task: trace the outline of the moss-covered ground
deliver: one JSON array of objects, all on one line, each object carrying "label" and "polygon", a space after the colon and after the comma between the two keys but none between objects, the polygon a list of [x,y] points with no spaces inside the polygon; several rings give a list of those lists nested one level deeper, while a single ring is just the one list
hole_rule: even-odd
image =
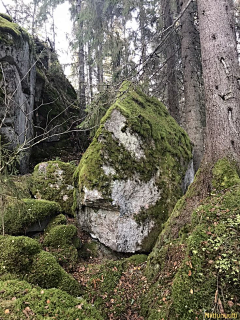
[{"label": "moss-covered ground", "polygon": [[[240,189],[240,181],[236,165],[226,159],[220,159],[211,170],[210,180],[211,188],[207,197],[202,198],[201,202],[197,201],[198,193],[198,185],[201,181],[201,172],[195,177],[195,181],[185,196],[178,203],[160,236],[155,248],[149,257],[146,272],[150,288],[148,293],[142,301],[142,313],[145,319],[205,319],[205,313],[215,313],[223,317],[240,311],[240,293],[239,289],[240,269],[239,255],[240,217],[239,201]],[[195,206],[191,203],[195,198]],[[187,220],[186,213],[190,216]]]},{"label": "moss-covered ground", "polygon": [[70,295],[65,292],[55,288],[49,289],[43,289],[37,286],[34,286],[25,281],[15,280],[9,280],[1,281],[0,279],[0,318],[3,320],[36,319],[34,320],[51,319],[58,319],[62,320],[69,319],[102,320],[103,318],[97,310],[92,305],[88,304],[85,300],[76,298]]}]

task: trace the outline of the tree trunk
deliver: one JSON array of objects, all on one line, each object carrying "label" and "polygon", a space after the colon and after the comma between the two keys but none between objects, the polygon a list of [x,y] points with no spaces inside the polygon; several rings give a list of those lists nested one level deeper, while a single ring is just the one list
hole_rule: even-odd
[{"label": "tree trunk", "polygon": [[[201,110],[204,100],[200,82],[201,74],[200,59],[199,35],[194,24],[195,4],[192,2],[188,7],[181,19],[181,49],[184,85],[185,108],[184,113],[185,117],[184,121],[187,133],[194,144],[194,149],[193,158],[195,173],[199,167],[203,153],[204,130],[203,129],[204,121],[201,117]],[[189,0],[185,0],[181,3],[184,8]]]},{"label": "tree trunk", "polygon": [[89,81],[89,89],[90,99],[90,103],[92,102],[93,98],[93,70],[92,63],[93,63],[91,46],[88,42],[88,65]]},{"label": "tree trunk", "polygon": [[149,94],[149,90],[148,89],[149,85],[148,81],[149,82],[147,73],[147,69],[145,63],[147,55],[147,51],[146,34],[146,24],[148,23],[147,21],[146,10],[144,6],[144,0],[140,0],[139,3],[139,24],[141,36],[140,37],[140,42],[141,48],[140,46],[141,54],[141,65],[143,65],[142,72],[143,70],[142,79],[142,90],[143,90],[145,94]]},{"label": "tree trunk", "polygon": [[[168,94],[167,102],[169,111],[172,117],[180,124],[179,102],[178,90],[176,70],[176,57],[175,42],[173,38],[172,40],[172,36],[168,38],[166,46],[165,53],[167,61],[167,96]],[[173,21],[170,1],[169,0],[165,0],[164,5],[163,13],[164,15],[164,28],[166,29],[170,26],[172,25]]]},{"label": "tree trunk", "polygon": [[99,93],[102,89],[103,79],[103,63],[102,58],[103,60],[102,48],[102,44],[99,44],[97,50],[97,73],[98,89]]},{"label": "tree trunk", "polygon": [[206,104],[206,141],[205,162],[214,162],[223,157],[229,156],[235,158],[239,163],[240,149],[240,141],[239,137],[240,123],[240,111],[239,107],[240,95],[238,80],[239,80],[239,69],[234,22],[233,5],[232,0],[198,0],[198,8],[201,48]]},{"label": "tree trunk", "polygon": [[[80,38],[79,41],[78,57],[79,69],[78,73],[79,91],[79,100],[80,116],[82,119],[85,115],[86,102],[85,83],[85,57],[84,50],[83,39]],[[81,11],[82,1],[82,0],[77,0],[77,7],[76,5],[77,11],[77,12],[78,17]],[[79,24],[79,30],[82,30],[83,28],[83,24],[81,21]]]}]

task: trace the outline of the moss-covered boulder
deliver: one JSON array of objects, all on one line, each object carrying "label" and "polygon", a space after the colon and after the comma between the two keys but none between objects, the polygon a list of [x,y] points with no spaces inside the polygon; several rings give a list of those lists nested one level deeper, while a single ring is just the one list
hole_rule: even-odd
[{"label": "moss-covered boulder", "polygon": [[36,241],[27,237],[0,236],[0,278],[5,276],[7,274],[13,274],[15,278],[22,280],[24,279],[33,284],[38,285],[44,288],[59,288],[73,295],[80,295],[80,288],[77,282],[60,267],[55,258],[49,252],[41,251],[40,244]]},{"label": "moss-covered boulder", "polygon": [[70,225],[58,225],[54,226],[54,225],[45,232],[44,237],[43,246],[49,250],[56,258],[60,265],[61,265],[67,270],[71,270],[76,266],[78,259],[78,250],[81,245],[80,240],[77,236],[77,230],[76,226],[68,224]]},{"label": "moss-covered boulder", "polygon": [[182,186],[186,172],[192,157],[190,142],[184,130],[180,128],[176,122],[169,114],[165,106],[156,99],[148,97],[138,90],[133,89],[127,83],[122,86],[116,102],[112,105],[103,118],[100,126],[91,144],[85,153],[75,173],[76,189],[75,205],[77,209],[79,221],[82,227],[107,246],[116,251],[123,252],[150,251],[164,223],[174,207],[176,202],[182,194]]},{"label": "moss-covered boulder", "polygon": [[55,288],[49,289],[44,289],[32,285],[25,281],[15,280],[8,280],[4,281],[0,281],[0,318],[3,320],[16,319],[34,319],[38,320],[49,319],[57,319],[61,320],[70,319],[93,320],[99,320],[103,319],[102,317],[92,304],[88,304],[85,300],[75,298],[65,292]]},{"label": "moss-covered boulder", "polygon": [[[4,223],[5,233],[14,235],[25,234],[29,232],[36,232],[43,231],[46,226],[51,219],[59,213],[61,212],[61,208],[59,204],[53,201],[43,200],[28,199],[18,200],[14,197],[12,197],[3,214],[3,219]],[[2,219],[0,225],[2,228]]]},{"label": "moss-covered boulder", "polygon": [[201,176],[205,169],[201,168],[188,192],[177,204],[148,259],[146,274],[150,282],[150,290],[142,299],[142,313],[145,319],[183,319],[187,320],[213,318],[217,313],[217,317],[236,318],[239,311],[239,298],[240,294],[239,283],[240,272],[239,251],[240,223],[240,180],[236,164],[226,159],[221,159],[211,168],[205,168],[211,174],[208,178],[211,185],[211,192],[195,209],[191,210],[191,203],[198,195],[198,186],[201,182]]},{"label": "moss-covered boulder", "polygon": [[73,174],[76,168],[73,164],[69,163],[65,163],[60,161],[50,161],[38,164],[34,169],[32,177],[31,187],[31,191],[35,198],[40,199],[44,199],[58,202],[61,205],[63,212],[72,215],[73,191],[74,190],[73,183]]}]

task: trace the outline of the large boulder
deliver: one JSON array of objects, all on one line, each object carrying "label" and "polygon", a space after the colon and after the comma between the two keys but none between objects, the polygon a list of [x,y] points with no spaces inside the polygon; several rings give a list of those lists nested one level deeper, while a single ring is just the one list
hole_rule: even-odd
[{"label": "large boulder", "polygon": [[127,83],[122,86],[119,96],[103,118],[100,126],[91,144],[84,155],[75,173],[76,190],[75,205],[79,222],[82,227],[89,232],[101,242],[115,251],[122,252],[150,251],[164,223],[171,212],[177,200],[182,194],[182,187],[185,175],[192,157],[191,144],[184,130],[180,128],[176,122],[169,114],[166,108],[157,99],[148,97],[138,90],[132,90]]},{"label": "large boulder", "polygon": [[70,163],[66,163],[59,161],[40,162],[35,168],[32,177],[32,181],[30,187],[31,192],[35,198],[40,199],[52,200],[58,202],[61,206],[63,211],[68,214],[72,215],[73,190],[74,190],[73,181],[73,174],[76,168],[76,166]]}]

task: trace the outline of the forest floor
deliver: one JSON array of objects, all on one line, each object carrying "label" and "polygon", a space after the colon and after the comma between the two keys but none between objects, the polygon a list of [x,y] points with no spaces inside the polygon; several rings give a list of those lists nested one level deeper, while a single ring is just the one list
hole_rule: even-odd
[{"label": "forest floor", "polygon": [[[101,253],[101,250],[98,251],[98,257],[88,257],[88,259],[81,259],[76,267],[71,273],[81,286],[84,292],[84,297],[87,301],[103,311],[104,319],[115,320],[145,320],[140,314],[141,306],[141,300],[143,295],[147,293],[149,288],[147,279],[144,274],[146,266],[146,261],[140,261],[142,260],[146,260],[147,256],[139,255],[142,258],[138,261],[128,256],[124,258],[120,256]],[[80,230],[78,235],[82,242],[85,243],[92,241],[89,235]],[[105,285],[109,282],[109,286]]]}]

